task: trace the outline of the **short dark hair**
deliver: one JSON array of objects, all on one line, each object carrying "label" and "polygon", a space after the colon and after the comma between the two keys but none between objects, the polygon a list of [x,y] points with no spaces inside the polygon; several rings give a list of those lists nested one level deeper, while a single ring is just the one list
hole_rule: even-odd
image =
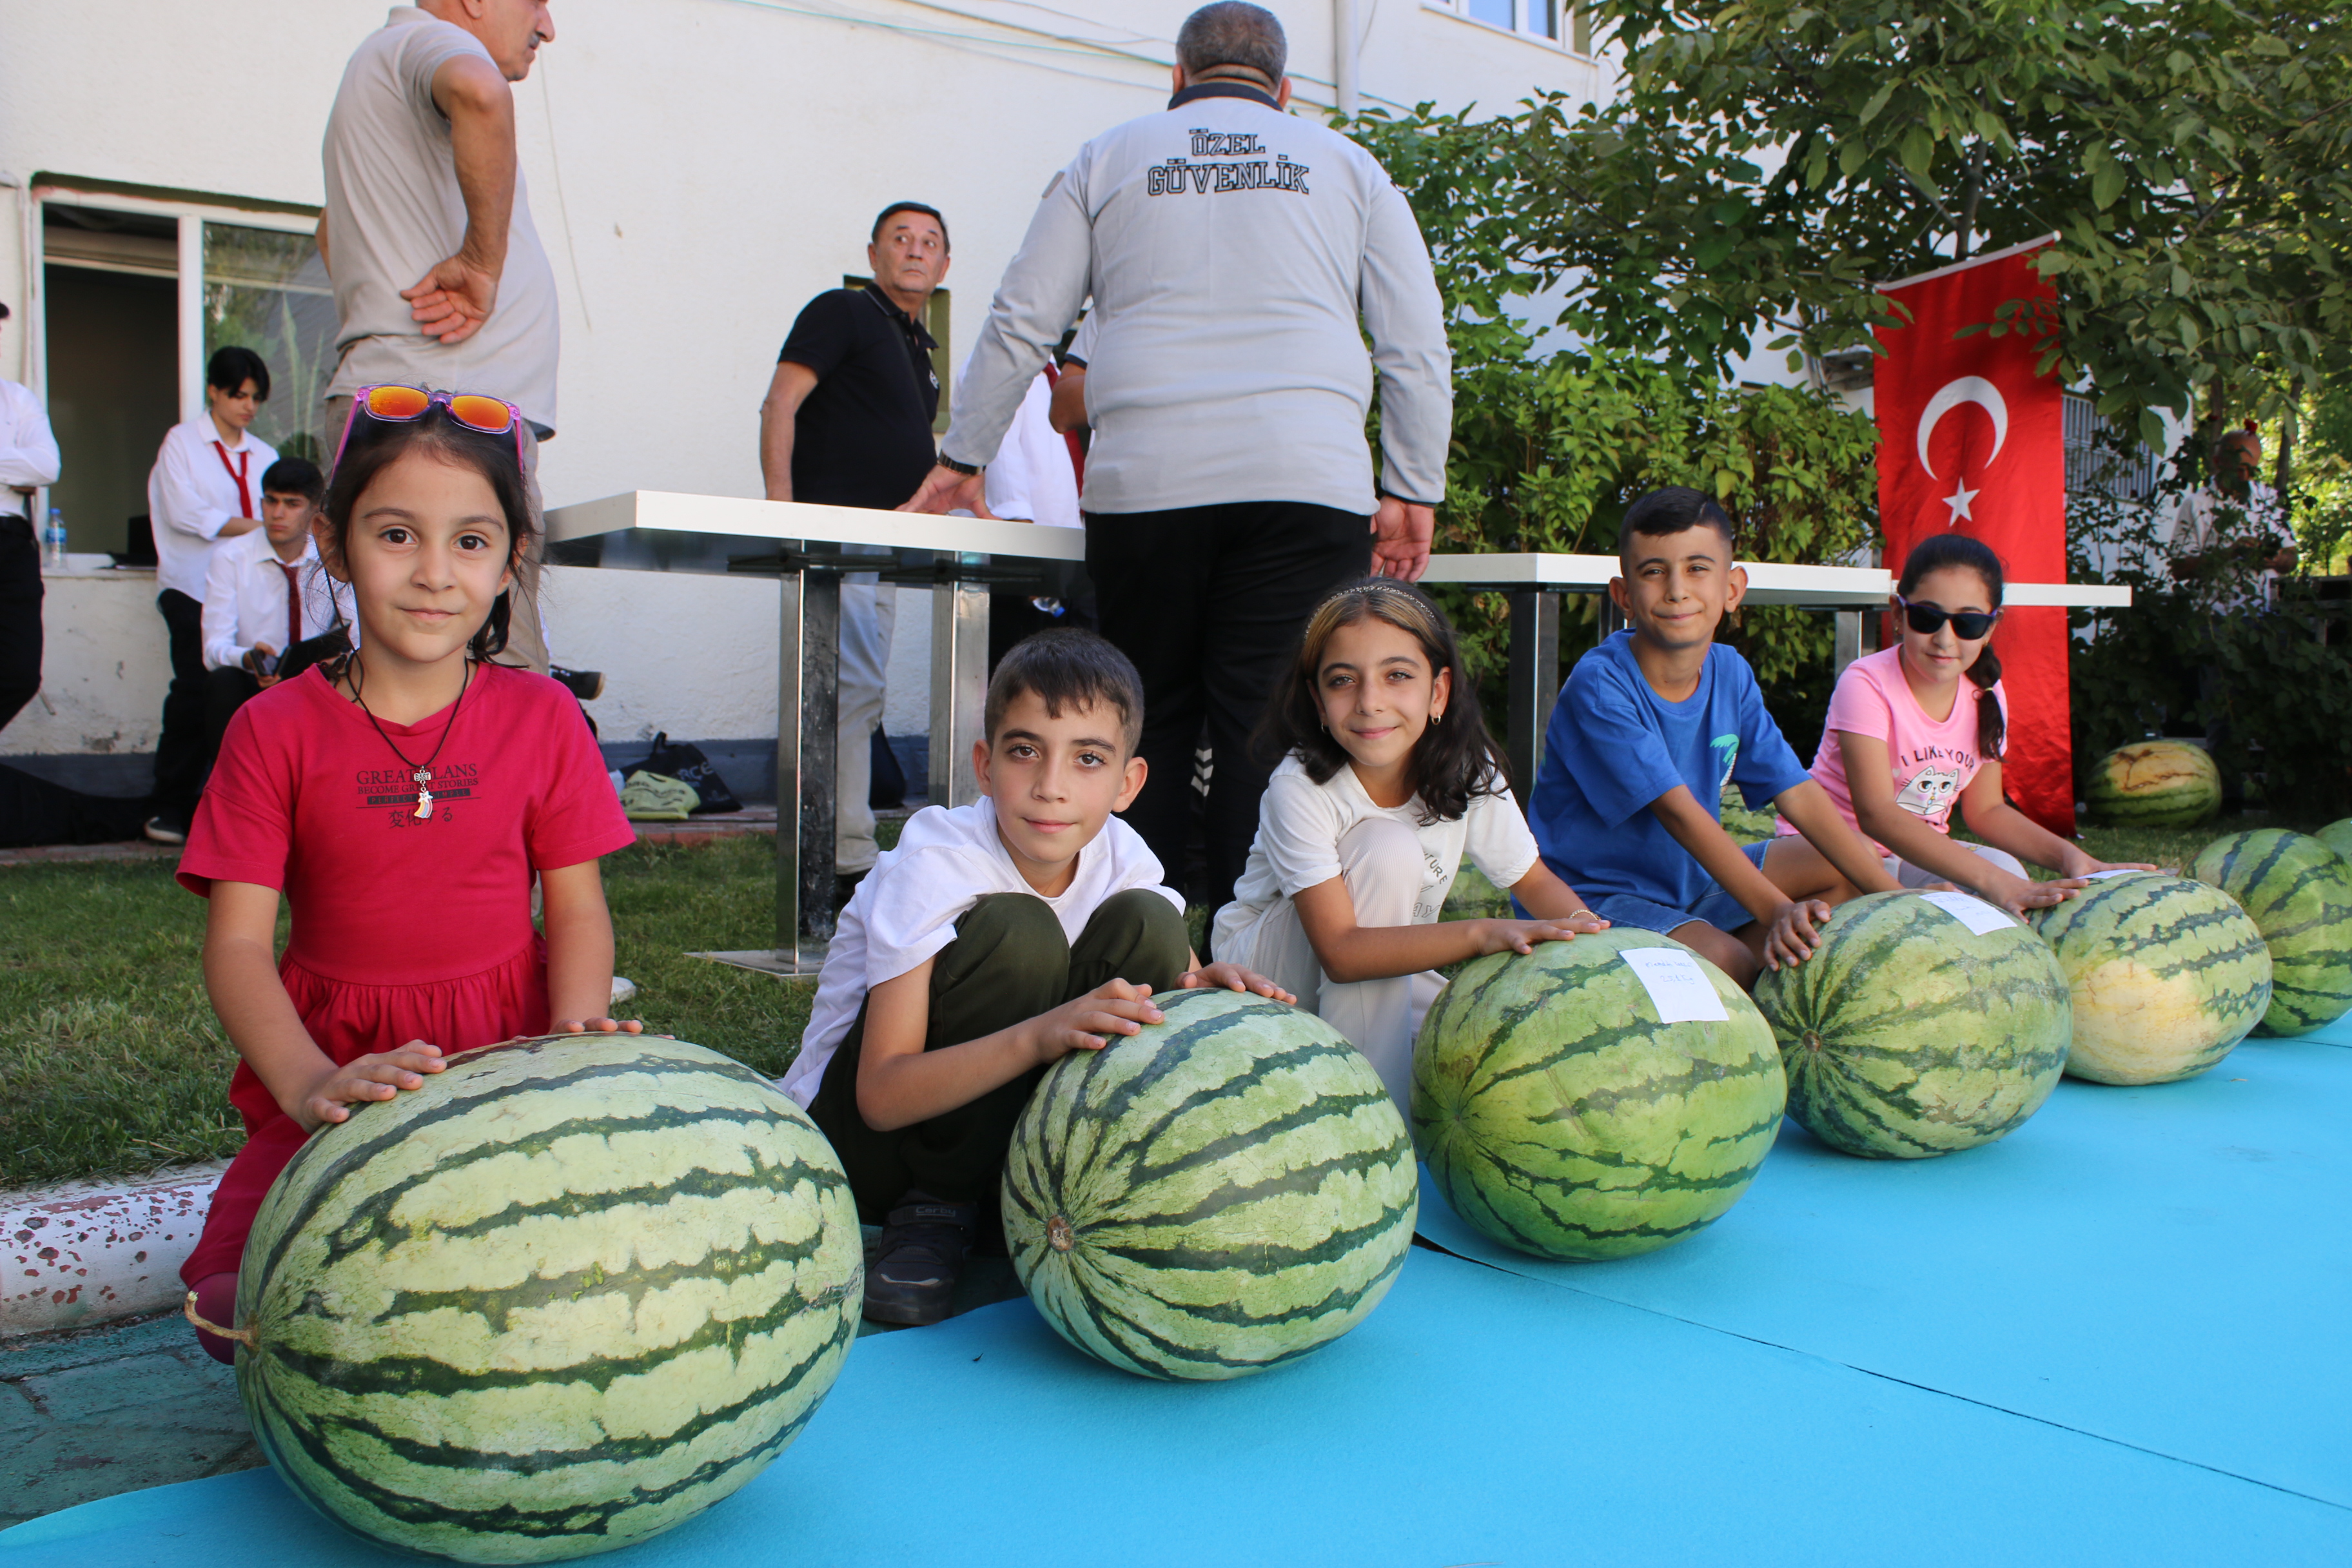
[{"label": "short dark hair", "polygon": [[1281,23],[1270,11],[1243,0],[1217,0],[1192,12],[1181,25],[1176,42],[1177,64],[1193,79],[1222,68],[1234,68],[1263,77],[1270,90],[1283,79],[1286,65],[1286,38]]},{"label": "short dark hair", "polygon": [[5,301],[0,301],[0,321],[9,319],[11,313],[10,309]]},{"label": "short dark hair", "polygon": [[930,216],[940,226],[943,249],[951,252],[951,242],[943,215],[933,206],[914,201],[898,201],[885,207],[876,219],[870,236],[872,241],[878,242],[884,226],[891,216],[903,212],[913,212]]},{"label": "short dark hair", "polygon": [[324,477],[315,464],[299,457],[280,458],[266,470],[262,478],[261,489],[264,494],[299,495],[314,506],[322,504],[326,489]]},{"label": "short dark hair", "polygon": [[1028,694],[1043,700],[1049,717],[1060,717],[1065,706],[1110,705],[1119,712],[1125,752],[1133,755],[1139,742],[1144,710],[1140,676],[1126,655],[1095,632],[1073,628],[1041,631],[1021,640],[1006,652],[991,678],[984,700],[984,732],[992,746],[1012,703]]},{"label": "short dark hair", "polygon": [[268,367],[257,352],[242,346],[226,346],[215,351],[207,363],[206,384],[235,395],[248,379],[255,383],[258,398],[266,401],[270,394],[271,384]]},{"label": "short dark hair", "polygon": [[[448,413],[446,403],[435,403],[415,420],[387,423],[358,414],[329,482],[320,549],[330,564],[339,565],[345,558],[355,506],[377,476],[413,449],[480,474],[493,489],[509,531],[509,568],[520,567],[533,537],[530,500],[513,433],[489,435],[458,424]],[[471,638],[469,651],[478,663],[507,648],[515,594],[511,588],[499,595],[486,621]]]},{"label": "short dark hair", "polygon": [[1714,498],[1696,489],[1677,486],[1663,488],[1641,497],[1628,509],[1620,528],[1620,563],[1630,561],[1634,536],[1659,538],[1677,534],[1697,526],[1710,527],[1721,536],[1728,548],[1737,549],[1737,526],[1729,515]]}]

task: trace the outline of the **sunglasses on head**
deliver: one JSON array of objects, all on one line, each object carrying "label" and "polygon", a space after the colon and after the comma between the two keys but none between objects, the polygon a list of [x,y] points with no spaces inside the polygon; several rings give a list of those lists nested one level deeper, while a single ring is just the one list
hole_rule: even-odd
[{"label": "sunglasses on head", "polygon": [[1957,637],[1962,640],[1977,640],[1989,636],[2000,616],[2000,612],[1948,612],[1934,605],[1912,603],[1898,596],[1896,601],[1903,608],[1907,625],[1913,630],[1924,636],[1932,636],[1949,622]]},{"label": "sunglasses on head", "polygon": [[352,412],[336,450],[337,462],[350,441],[352,430],[362,415],[383,423],[407,423],[421,419],[436,403],[444,406],[455,423],[485,435],[514,434],[519,465],[522,459],[521,415],[512,404],[487,395],[431,391],[405,385],[386,384],[362,388],[355,397]]}]

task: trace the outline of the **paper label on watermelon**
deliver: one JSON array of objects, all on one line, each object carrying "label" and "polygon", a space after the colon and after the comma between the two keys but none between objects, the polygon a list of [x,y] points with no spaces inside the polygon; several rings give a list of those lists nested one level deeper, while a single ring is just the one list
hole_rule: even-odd
[{"label": "paper label on watermelon", "polygon": [[1726,1006],[1694,954],[1681,948],[1624,949],[1620,955],[1647,992],[1663,1023],[1695,1021],[1728,1021]]},{"label": "paper label on watermelon", "polygon": [[2086,875],[2084,879],[2092,881],[2147,874],[2136,868],[2126,868],[2106,869]]},{"label": "paper label on watermelon", "polygon": [[2007,912],[1991,904],[1969,895],[1955,891],[1930,891],[1920,893],[1920,897],[1950,915],[1975,934],[1985,934],[2018,924]]}]

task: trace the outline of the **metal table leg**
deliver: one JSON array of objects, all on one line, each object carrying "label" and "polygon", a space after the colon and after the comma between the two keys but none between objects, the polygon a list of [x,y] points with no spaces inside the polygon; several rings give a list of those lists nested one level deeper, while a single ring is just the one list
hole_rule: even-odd
[{"label": "metal table leg", "polygon": [[820,967],[834,928],[835,843],[838,739],[837,698],[841,574],[831,570],[786,571],[781,580],[777,768],[777,966],[785,973],[813,973]]},{"label": "metal table leg", "polygon": [[1560,686],[1560,593],[1538,590],[1512,593],[1510,599],[1508,711],[1506,717],[1508,760],[1522,808],[1526,808],[1541,755],[1544,736]]},{"label": "metal table leg", "polygon": [[1855,608],[1835,611],[1833,640],[1833,668],[1841,672],[1863,655],[1864,612]]},{"label": "metal table leg", "polygon": [[989,594],[984,584],[942,583],[932,588],[932,613],[929,799],[931,805],[951,806],[967,804],[980,796],[971,758],[974,742],[982,739],[989,632]]}]

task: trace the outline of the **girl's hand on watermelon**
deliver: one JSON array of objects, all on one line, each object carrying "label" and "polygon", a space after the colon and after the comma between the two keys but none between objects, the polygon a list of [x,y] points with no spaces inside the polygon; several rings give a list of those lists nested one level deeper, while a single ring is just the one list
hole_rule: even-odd
[{"label": "girl's hand on watermelon", "polygon": [[1478,956],[1507,951],[1527,954],[1539,942],[1571,940],[1576,934],[1603,930],[1607,923],[1587,910],[1563,920],[1528,920],[1489,919],[1471,922]]},{"label": "girl's hand on watermelon", "polygon": [[1221,962],[1197,968],[1179,977],[1177,986],[1183,989],[1205,988],[1222,988],[1235,992],[1251,993],[1293,1005],[1297,1001],[1295,994],[1280,987],[1268,978],[1239,965]]},{"label": "girl's hand on watermelon", "polygon": [[2022,921],[2032,910],[2052,907],[2075,896],[2087,884],[2076,876],[2046,882],[2035,882],[2019,879],[1989,866],[1975,892]]},{"label": "girl's hand on watermelon", "polygon": [[1164,1016],[1151,1001],[1150,988],[1115,978],[1087,994],[1034,1018],[1029,1026],[1037,1061],[1047,1064],[1076,1050],[1101,1050],[1108,1042],[1108,1037],[1139,1034],[1144,1026],[1160,1023]]},{"label": "girl's hand on watermelon", "polygon": [[608,1017],[583,1020],[565,1020],[557,1022],[553,1026],[555,1032],[567,1034],[625,1032],[631,1034],[641,1034],[644,1028],[642,1022],[635,1019],[618,1020]]},{"label": "girl's hand on watermelon", "polygon": [[2150,863],[2120,862],[2111,863],[2095,858],[2077,848],[2069,845],[2055,868],[2063,879],[2086,879],[2099,872],[2114,870],[2130,870],[2147,872],[2159,872],[2164,868]]},{"label": "girl's hand on watermelon", "polygon": [[425,1074],[441,1072],[446,1066],[439,1047],[416,1039],[394,1051],[364,1055],[337,1068],[311,1087],[290,1114],[308,1131],[348,1120],[352,1106],[392,1099],[400,1091],[422,1088]]},{"label": "girl's hand on watermelon", "polygon": [[1821,943],[1815,922],[1826,921],[1832,912],[1830,905],[1819,900],[1792,900],[1780,906],[1769,925],[1762,955],[1768,967],[1777,970],[1784,963],[1793,967],[1803,963]]}]

